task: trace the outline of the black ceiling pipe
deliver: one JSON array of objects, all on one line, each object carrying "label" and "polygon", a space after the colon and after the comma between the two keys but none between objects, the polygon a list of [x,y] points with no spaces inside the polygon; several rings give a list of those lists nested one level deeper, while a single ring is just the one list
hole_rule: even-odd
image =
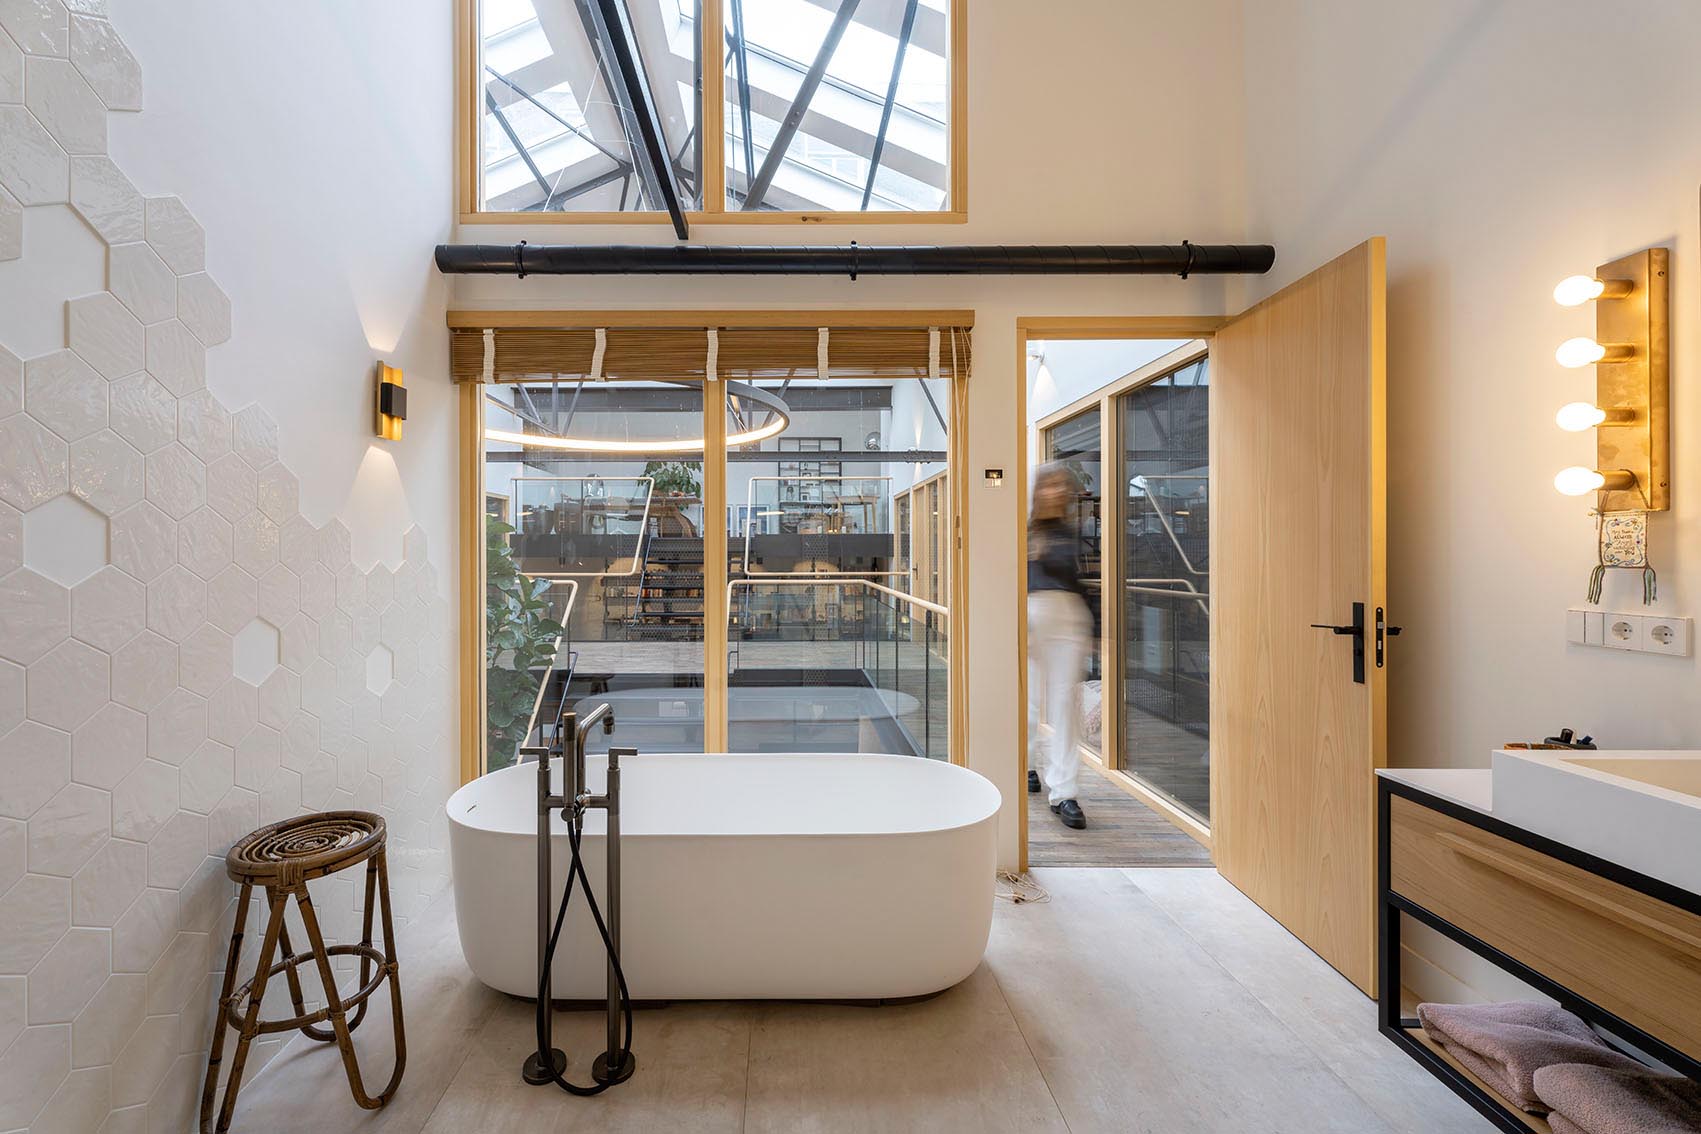
[{"label": "black ceiling pipe", "polygon": [[1241,273],[1258,275],[1272,269],[1275,253],[1272,245],[1200,245],[1184,242],[1178,245],[1057,246],[714,246],[690,245],[657,246],[493,245],[438,245],[435,259],[440,272],[455,274],[571,275],[649,274],[796,275],[899,275],[1050,275],[1105,274],[1173,275]]}]

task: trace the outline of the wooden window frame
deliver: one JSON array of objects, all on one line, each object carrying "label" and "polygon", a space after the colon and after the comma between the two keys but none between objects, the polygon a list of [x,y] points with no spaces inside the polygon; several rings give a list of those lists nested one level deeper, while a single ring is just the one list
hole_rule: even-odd
[{"label": "wooden window frame", "polygon": [[[469,381],[457,386],[458,485],[460,672],[460,783],[469,782],[484,773],[485,646],[483,384]],[[876,311],[872,310],[820,311],[774,310],[728,311],[498,311],[450,310],[447,327],[560,326],[698,326],[718,328],[920,326],[956,327],[973,332],[973,310]],[[947,657],[949,761],[967,767],[967,661],[968,657],[966,475],[968,448],[967,386],[972,366],[954,369],[950,381],[951,418],[946,447],[946,470],[927,479],[928,484],[944,476],[951,523],[945,535],[948,551],[942,579],[951,612]],[[727,752],[727,604],[725,587],[704,587],[705,752]],[[705,388],[703,415],[705,446],[703,489],[705,517],[726,515],[726,460],[709,461],[706,453],[724,449],[726,417],[723,399],[711,397]],[[725,521],[704,524],[705,563],[727,560]]]},{"label": "wooden window frame", "polygon": [[[950,78],[949,209],[928,211],[844,211],[822,210],[746,212],[726,209],[725,93],[724,70],[704,67],[699,127],[704,141],[703,208],[684,212],[688,226],[719,227],[784,224],[871,225],[902,224],[960,224],[968,222],[967,106],[968,102],[968,0],[951,0],[948,57]],[[488,210],[480,208],[481,151],[481,42],[478,32],[478,0],[455,0],[455,70],[456,210],[459,223],[515,225],[552,224],[605,225],[632,224],[671,225],[666,211],[580,211],[522,212]],[[705,45],[724,41],[722,4],[706,0],[700,30]],[[703,50],[702,59],[719,58],[717,51]]]}]

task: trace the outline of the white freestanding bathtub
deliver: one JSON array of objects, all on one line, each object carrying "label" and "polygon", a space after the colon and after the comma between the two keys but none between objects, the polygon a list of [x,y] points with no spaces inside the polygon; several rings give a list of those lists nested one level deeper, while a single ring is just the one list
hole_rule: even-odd
[{"label": "white freestanding bathtub", "polygon": [[[867,754],[642,754],[622,759],[622,961],[634,999],[880,999],[928,995],[956,984],[976,969],[987,942],[992,914],[999,792],[988,780],[964,768],[910,756]],[[458,789],[447,803],[456,907],[462,949],[472,971],[489,987],[532,998],[537,992],[536,765],[526,764],[488,774]],[[582,896],[576,896],[553,965],[553,997],[566,1000],[601,999],[605,994],[605,958]],[[605,815],[589,811],[583,841],[585,865],[600,900],[604,889]],[[557,813],[552,834],[555,902],[566,879],[569,853],[565,825]],[[591,792],[605,790],[607,757],[591,755],[587,772]],[[559,759],[551,791],[561,791]]]}]

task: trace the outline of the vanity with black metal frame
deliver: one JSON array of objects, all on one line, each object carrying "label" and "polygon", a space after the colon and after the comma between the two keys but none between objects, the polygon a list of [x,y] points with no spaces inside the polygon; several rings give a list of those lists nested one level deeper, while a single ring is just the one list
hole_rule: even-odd
[{"label": "vanity with black metal frame", "polygon": [[1555,860],[1690,915],[1701,917],[1701,896],[1497,819],[1486,813],[1403,782],[1379,776],[1378,801],[1378,1014],[1381,1031],[1502,1131],[1518,1134],[1541,1128],[1442,1055],[1422,1037],[1419,1021],[1401,1013],[1401,914],[1410,917],[1491,962],[1633,1050],[1691,1078],[1701,1080],[1701,1049],[1686,1053],[1397,891],[1394,879],[1392,816],[1396,797]]}]

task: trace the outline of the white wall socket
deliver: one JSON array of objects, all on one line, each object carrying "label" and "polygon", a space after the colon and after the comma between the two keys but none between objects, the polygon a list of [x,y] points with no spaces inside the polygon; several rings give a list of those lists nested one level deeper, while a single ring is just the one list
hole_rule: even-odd
[{"label": "white wall socket", "polygon": [[1622,612],[1599,611],[1583,608],[1572,608],[1566,612],[1567,641],[1579,644],[1597,645],[1616,650],[1655,653],[1676,656],[1689,656],[1693,622],[1688,617]]}]

